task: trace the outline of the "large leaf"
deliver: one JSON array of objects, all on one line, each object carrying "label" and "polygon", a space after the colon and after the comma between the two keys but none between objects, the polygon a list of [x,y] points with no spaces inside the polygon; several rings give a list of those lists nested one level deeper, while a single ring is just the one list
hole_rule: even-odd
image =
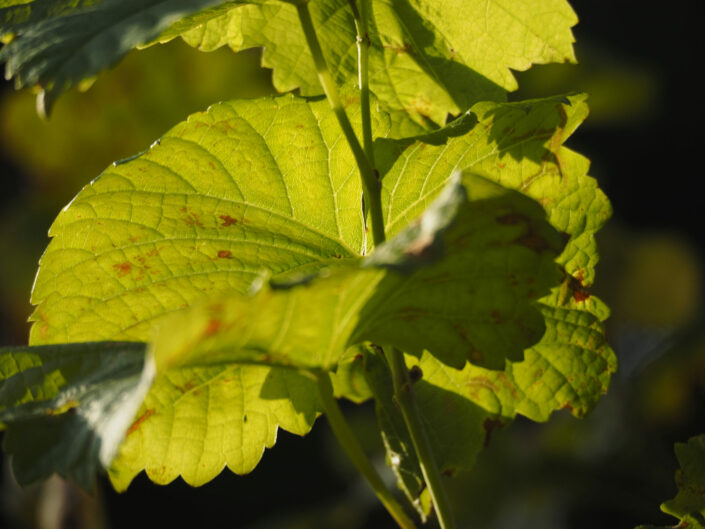
[{"label": "large leaf", "polygon": [[15,38],[0,50],[0,62],[7,61],[5,75],[7,79],[14,77],[16,88],[38,85],[42,88],[37,101],[39,112],[47,114],[58,96],[79,81],[94,76],[102,70],[113,65],[132,49],[155,38],[175,22],[186,16],[219,4],[237,2],[221,0],[34,0],[20,4],[12,1],[0,3],[0,37],[8,34],[16,34]]},{"label": "large leaf", "polygon": [[92,488],[97,470],[111,461],[151,384],[153,372],[151,363],[144,369],[145,343],[100,343],[0,348],[0,422],[9,428],[5,434],[4,447],[12,456],[13,473],[21,485],[49,477],[54,472],[72,478],[85,488]]},{"label": "large leaf", "polygon": [[[244,293],[261,271],[275,276],[315,268],[364,252],[365,236],[360,204],[361,190],[353,159],[326,101],[310,103],[290,97],[219,104],[175,127],[145,154],[110,167],[63,210],[51,228],[52,241],[41,261],[32,299],[37,306],[30,341],[35,344],[118,339],[149,340],[160,318],[206,297],[232,291]],[[158,377],[111,471],[116,486],[123,489],[141,468],[154,480],[164,484],[180,474],[191,484],[202,484],[227,466],[240,474],[252,470],[265,448],[274,444],[278,425],[299,435],[308,432],[319,409],[314,385],[293,371],[254,366],[179,370]]]},{"label": "large leaf", "polygon": [[[567,245],[558,260],[566,274],[561,286],[540,300],[539,306],[547,327],[541,341],[525,350],[523,362],[508,361],[502,371],[491,371],[469,363],[460,369],[447,365],[427,352],[420,356],[406,355],[407,366],[422,378],[414,386],[422,418],[431,439],[437,463],[448,473],[473,466],[475,458],[496,429],[507,424],[518,414],[543,422],[557,409],[566,409],[578,417],[588,412],[606,390],[616,367],[616,356],[607,344],[602,321],[608,314],[603,304],[588,292],[598,257],[593,236],[610,214],[609,202],[587,174],[588,161],[561,145],[588,113],[583,96],[574,96],[512,104],[479,103],[468,115],[433,135],[406,141],[377,140],[377,156],[383,175],[383,206],[388,234],[398,233],[436,197],[456,169],[470,170],[534,198],[543,206],[552,225],[567,236]],[[387,418],[395,412],[383,385],[372,385],[387,446],[404,491],[416,502],[420,491],[413,484],[422,482],[418,463],[405,447],[411,441]],[[540,240],[525,239],[527,243],[541,247]],[[519,222],[519,218],[506,217],[507,223]]]},{"label": "large leaf", "polygon": [[[317,278],[262,287],[254,296],[232,296],[216,299],[176,315],[161,328],[153,347],[158,370],[167,370],[174,367],[245,363],[257,363],[299,368],[333,370],[347,347],[366,341],[397,346],[418,355],[427,350],[447,364],[461,367],[469,361],[495,368],[503,368],[506,358],[520,359],[524,349],[539,340],[544,331],[543,321],[531,303],[558,282],[559,276],[554,260],[562,247],[561,237],[545,222],[543,209],[530,199],[472,174],[465,174],[461,181],[452,182],[415,223],[363,260],[347,260],[323,270]],[[540,247],[525,244],[528,238],[540,242]],[[506,223],[508,217],[522,219],[518,222]]]},{"label": "large leaf", "polygon": [[[571,28],[578,20],[565,0],[527,0],[520,2],[489,1],[371,0],[369,84],[383,109],[392,115],[395,135],[408,136],[430,126],[444,124],[448,114],[457,114],[479,101],[504,99],[505,91],[516,89],[517,84],[509,69],[524,70],[537,63],[574,61]],[[263,65],[274,69],[274,86],[284,92],[300,87],[302,95],[322,94],[314,65],[294,7],[275,0],[267,0],[258,5],[236,7],[224,13],[222,9],[210,11],[211,18],[203,14],[175,25],[161,36],[162,41],[181,35],[188,43],[207,51],[229,44],[235,51],[255,46],[264,46]],[[357,79],[357,50],[353,13],[346,0],[321,0],[309,4],[325,56],[338,82],[344,84]]]}]

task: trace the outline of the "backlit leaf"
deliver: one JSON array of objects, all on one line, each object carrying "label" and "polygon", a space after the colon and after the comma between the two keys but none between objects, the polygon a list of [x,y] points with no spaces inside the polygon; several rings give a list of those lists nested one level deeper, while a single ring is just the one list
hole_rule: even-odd
[{"label": "backlit leaf", "polygon": [[[131,160],[115,164],[82,191],[59,216],[50,230],[53,238],[42,259],[32,298],[37,305],[31,337],[32,344],[111,340],[149,340],[160,318],[205,298],[228,292],[244,293],[263,270],[275,277],[310,270],[362,253],[365,243],[360,186],[353,159],[326,101],[310,103],[288,96],[282,98],[219,104],[175,127],[147,152]],[[110,472],[116,486],[122,489],[143,468],[153,480],[165,484],[181,474],[190,484],[202,484],[217,475],[226,465],[236,472],[247,473],[259,462],[263,449],[275,443],[277,427],[302,435],[309,430],[319,410],[314,383],[294,372],[258,366],[176,370],[157,378]]]},{"label": "backlit leaf", "polygon": [[[391,114],[395,136],[409,136],[426,128],[445,124],[447,114],[458,114],[480,100],[502,100],[506,91],[516,90],[517,84],[510,70],[525,70],[533,64],[574,61],[571,28],[578,20],[565,0],[527,0],[520,2],[489,1],[373,0],[371,4],[370,39],[370,87],[382,108]],[[162,41],[181,35],[190,44],[206,51],[228,45],[236,51],[254,46],[264,46],[263,65],[274,69],[274,86],[282,92],[300,88],[302,95],[322,94],[314,66],[294,6],[274,0],[267,0],[258,5],[248,5],[227,10],[212,10],[212,19],[203,14],[176,25],[161,36]],[[346,0],[322,0],[308,4],[327,60],[338,82],[344,85],[357,79],[357,49],[353,13]]]}]

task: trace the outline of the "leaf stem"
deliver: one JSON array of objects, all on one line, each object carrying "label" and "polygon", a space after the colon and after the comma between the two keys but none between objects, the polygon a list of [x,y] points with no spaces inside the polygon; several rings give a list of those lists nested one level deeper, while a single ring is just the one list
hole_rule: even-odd
[{"label": "leaf stem", "polygon": [[385,354],[392,373],[395,399],[401,411],[417,455],[425,482],[428,488],[441,529],[456,529],[456,525],[445,489],[443,485],[441,475],[435,460],[428,437],[415,401],[412,383],[401,351],[393,347],[386,347]]},{"label": "leaf stem", "polygon": [[[325,60],[313,23],[309,9],[308,3],[297,3],[296,6],[299,19],[315,64],[319,80],[356,160],[361,176],[364,200],[369,210],[373,239],[375,246],[379,245],[385,241],[384,225],[381,204],[381,188],[377,173],[362,147],[356,135],[343,106],[337,87]],[[369,113],[369,99],[367,107]]]},{"label": "leaf stem", "polygon": [[360,89],[362,120],[363,150],[374,169],[375,163],[371,125],[371,112],[369,82],[369,54],[370,40],[368,31],[369,23],[370,0],[360,0],[359,18],[356,19],[358,58],[359,85]]},{"label": "leaf stem", "polygon": [[316,373],[319,393],[325,414],[335,435],[342,447],[357,469],[366,479],[376,494],[378,498],[397,523],[401,529],[417,529],[414,523],[384,484],[381,478],[364,452],[343,415],[334,396],[329,374],[323,371]]}]

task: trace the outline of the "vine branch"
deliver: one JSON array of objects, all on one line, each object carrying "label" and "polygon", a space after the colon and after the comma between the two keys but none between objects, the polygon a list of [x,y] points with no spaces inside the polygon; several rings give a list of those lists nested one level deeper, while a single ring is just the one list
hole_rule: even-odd
[{"label": "vine branch", "polygon": [[359,472],[363,475],[371,486],[381,502],[397,523],[401,529],[416,529],[415,524],[387,488],[360,446],[354,434],[343,415],[334,396],[330,378],[327,372],[318,372],[316,375],[319,393],[325,414],[332,429],[338,441]]},{"label": "vine branch", "polygon": [[[381,188],[377,173],[359,142],[341,101],[337,86],[327,65],[314,27],[309,8],[307,3],[297,3],[296,6],[298,15],[307,43],[312,55],[320,83],[353,153],[360,172],[362,183],[364,200],[369,212],[374,244],[377,246],[383,243],[385,239],[384,224],[381,203]],[[368,100],[367,111],[369,120],[369,98]]]}]

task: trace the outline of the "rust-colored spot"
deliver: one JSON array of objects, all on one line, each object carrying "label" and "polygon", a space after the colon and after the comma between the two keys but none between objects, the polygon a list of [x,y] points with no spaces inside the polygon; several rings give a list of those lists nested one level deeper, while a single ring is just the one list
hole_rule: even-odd
[{"label": "rust-colored spot", "polygon": [[590,298],[590,294],[588,290],[583,283],[585,271],[583,269],[579,269],[575,276],[569,276],[569,286],[572,292],[573,299],[577,302],[583,302]]},{"label": "rust-colored spot", "polygon": [[113,267],[116,271],[118,277],[123,277],[127,275],[131,270],[132,266],[129,262],[126,261],[124,262],[113,265]]},{"label": "rust-colored spot", "polygon": [[535,252],[539,253],[551,248],[549,244],[546,239],[539,235],[534,233],[526,233],[528,234],[518,237],[514,242],[526,247]]},{"label": "rust-colored spot", "polygon": [[220,225],[224,227],[230,226],[234,224],[237,224],[238,221],[232,217],[228,215],[220,215],[219,218],[224,222]]},{"label": "rust-colored spot", "polygon": [[483,428],[485,431],[484,447],[488,446],[495,431],[504,427],[504,423],[501,419],[486,418],[483,422]]},{"label": "rust-colored spot", "polygon": [[509,213],[496,218],[497,222],[503,225],[515,225],[521,223],[528,223],[528,220],[526,216],[518,213]]},{"label": "rust-colored spot", "polygon": [[209,165],[214,171],[216,168],[216,167],[213,161],[209,161]]},{"label": "rust-colored spot", "polygon": [[354,357],[353,361],[359,361],[363,360],[364,357],[363,356],[361,353],[357,353]]},{"label": "rust-colored spot", "polygon": [[182,386],[175,386],[178,390],[185,394],[186,393],[199,385],[194,381],[192,380],[186,383]]},{"label": "rust-colored spot", "polygon": [[504,169],[506,167],[506,163],[497,162],[496,165],[499,169]]},{"label": "rust-colored spot", "polygon": [[590,298],[590,293],[584,290],[575,290],[572,295],[574,300],[577,302],[583,302]]},{"label": "rust-colored spot", "polygon": [[147,253],[147,256],[152,257],[158,255],[159,252],[156,248],[151,250]]},{"label": "rust-colored spot", "polygon": [[155,414],[155,409],[147,409],[141,416],[136,419],[127,431],[126,436],[128,436],[138,429],[139,429],[142,424],[150,417]]},{"label": "rust-colored spot", "polygon": [[303,129],[304,125],[302,124],[297,124],[296,127],[298,129]]},{"label": "rust-colored spot", "polygon": [[493,309],[491,312],[491,316],[494,322],[497,323],[501,322],[502,321],[502,317],[500,312],[496,309]]},{"label": "rust-colored spot", "polygon": [[569,411],[572,415],[574,412],[574,407],[568,402],[567,402],[563,404],[560,409],[565,409]]},{"label": "rust-colored spot", "polygon": [[221,250],[217,252],[217,257],[223,259],[231,259],[232,257],[232,252],[228,250]]},{"label": "rust-colored spot", "polygon": [[482,352],[476,349],[473,349],[469,354],[469,356],[472,362],[478,364],[482,362],[484,357],[483,356]]},{"label": "rust-colored spot", "polygon": [[211,336],[219,331],[222,324],[220,320],[214,318],[209,321],[204,331],[203,332],[203,336]]}]

